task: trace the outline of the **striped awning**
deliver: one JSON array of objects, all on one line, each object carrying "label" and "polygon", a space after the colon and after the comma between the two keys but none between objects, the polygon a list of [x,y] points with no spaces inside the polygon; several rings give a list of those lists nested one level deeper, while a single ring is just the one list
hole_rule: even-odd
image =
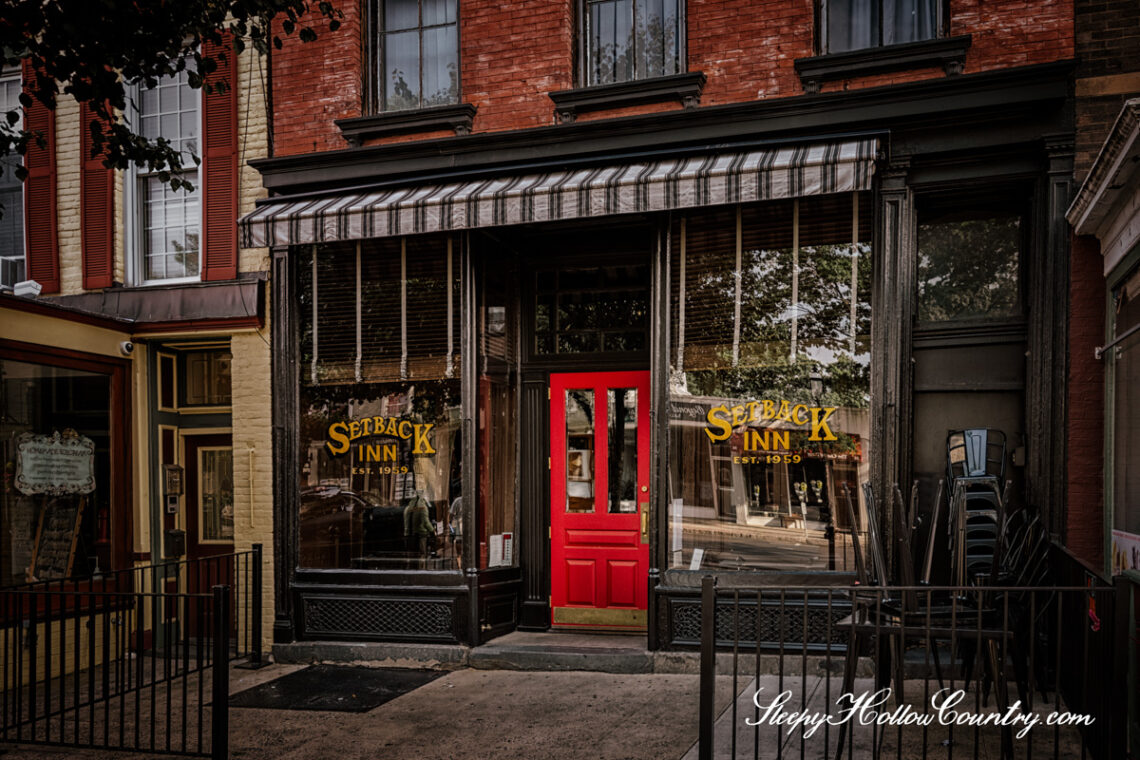
[{"label": "striped awning", "polygon": [[308,244],[670,210],[870,189],[878,140],[873,138],[767,148],[741,152],[700,155],[444,184],[423,185],[314,198],[270,200],[240,220],[242,247],[257,247]]}]

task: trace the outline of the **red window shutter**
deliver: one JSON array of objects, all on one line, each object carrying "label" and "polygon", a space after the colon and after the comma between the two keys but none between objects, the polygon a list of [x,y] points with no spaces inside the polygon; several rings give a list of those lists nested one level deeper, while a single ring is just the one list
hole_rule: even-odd
[{"label": "red window shutter", "polygon": [[207,77],[208,85],[224,81],[227,86],[223,92],[203,93],[203,136],[202,196],[204,209],[202,280],[223,280],[237,278],[237,242],[238,170],[237,121],[237,76],[236,55],[232,46],[232,35],[225,33],[221,45],[205,43],[203,52],[214,57],[218,65],[216,71]]},{"label": "red window shutter", "polygon": [[114,224],[113,213],[114,181],[113,170],[104,167],[102,154],[92,157],[92,141],[90,127],[93,115],[87,103],[81,104],[81,229],[83,285],[85,289],[111,288],[113,277],[113,232]]},{"label": "red window shutter", "polygon": [[[24,164],[28,173],[24,183],[24,230],[26,249],[26,276],[40,284],[44,293],[54,293],[60,291],[60,274],[57,229],[57,195],[55,149],[55,113],[33,97],[33,104],[24,112],[24,129],[41,133],[47,143],[41,148],[35,139],[30,142],[24,157]],[[23,75],[25,91],[31,93],[30,84],[37,75],[30,61],[24,60]]]}]

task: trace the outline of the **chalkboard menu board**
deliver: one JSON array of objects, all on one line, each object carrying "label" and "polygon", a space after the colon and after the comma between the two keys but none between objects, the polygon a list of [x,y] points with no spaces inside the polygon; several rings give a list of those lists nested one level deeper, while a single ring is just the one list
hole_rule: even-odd
[{"label": "chalkboard menu board", "polygon": [[48,580],[63,579],[70,576],[85,502],[85,497],[64,497],[51,500],[41,514],[35,540],[30,570],[31,580]]}]

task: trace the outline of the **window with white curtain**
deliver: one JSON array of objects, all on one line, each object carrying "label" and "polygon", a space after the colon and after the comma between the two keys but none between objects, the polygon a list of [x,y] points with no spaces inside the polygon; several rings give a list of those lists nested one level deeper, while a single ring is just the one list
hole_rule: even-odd
[{"label": "window with white curtain", "polygon": [[377,0],[375,15],[378,41],[376,102],[379,111],[395,111],[453,104],[459,101],[458,18],[457,0]]},{"label": "window with white curtain", "polygon": [[681,16],[678,0],[586,0],[584,18],[586,85],[593,86],[670,75],[682,71],[680,62]]},{"label": "window with white curtain", "polygon": [[939,24],[939,0],[821,0],[822,53],[834,53],[927,40],[938,36]]},{"label": "window with white curtain", "polygon": [[[25,279],[25,250],[23,230],[23,190],[21,180],[16,177],[15,171],[22,161],[18,154],[12,153],[0,159],[0,289],[8,288]],[[21,127],[22,110],[18,100],[21,90],[22,82],[19,70],[13,70],[0,73],[0,128],[10,132],[18,131]],[[14,111],[18,120],[11,125],[3,116]]]}]

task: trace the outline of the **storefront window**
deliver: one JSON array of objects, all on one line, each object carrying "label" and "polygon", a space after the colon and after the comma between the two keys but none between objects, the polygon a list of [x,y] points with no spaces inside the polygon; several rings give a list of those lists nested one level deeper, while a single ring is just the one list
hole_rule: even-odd
[{"label": "storefront window", "polygon": [[649,272],[645,263],[541,270],[537,273],[533,352],[537,354],[566,354],[645,351],[648,343]]},{"label": "storefront window", "polygon": [[412,240],[397,239],[301,249],[300,275],[302,343],[300,446],[300,566],[312,568],[459,570],[462,532],[453,530],[461,512],[453,508],[460,495],[461,436],[458,337],[458,267],[451,240],[437,237]]},{"label": "storefront window", "polygon": [[517,396],[518,362],[516,293],[513,285],[517,282],[506,259],[499,259],[491,263],[485,263],[478,279],[480,283],[477,331],[479,387],[477,403],[479,465],[476,470],[478,514],[478,560],[480,568],[518,565],[519,549],[517,542]]},{"label": "storefront window", "polygon": [[1020,283],[1021,217],[1017,214],[989,211],[961,212],[959,204],[947,204],[952,207],[921,209],[917,240],[918,318],[919,322],[943,322],[965,319],[998,319],[1019,316],[1021,312]]},{"label": "storefront window", "polygon": [[1140,331],[1128,333],[1140,327],[1140,270],[1132,273],[1114,293],[1113,335],[1121,341],[1110,350],[1113,394],[1112,423],[1112,494],[1113,514],[1112,537],[1112,567],[1114,573],[1140,569]]},{"label": "storefront window", "polygon": [[693,214],[673,225],[671,245],[673,348],[670,384],[669,533],[670,566],[683,569],[810,571],[854,569],[851,543],[863,524],[861,486],[869,477],[870,387],[871,206],[868,194],[849,194],[726,208]]},{"label": "storefront window", "polygon": [[0,454],[4,468],[3,486],[0,490],[0,585],[11,586],[29,582],[91,577],[112,568],[111,543],[111,375],[3,358],[0,362]]}]

